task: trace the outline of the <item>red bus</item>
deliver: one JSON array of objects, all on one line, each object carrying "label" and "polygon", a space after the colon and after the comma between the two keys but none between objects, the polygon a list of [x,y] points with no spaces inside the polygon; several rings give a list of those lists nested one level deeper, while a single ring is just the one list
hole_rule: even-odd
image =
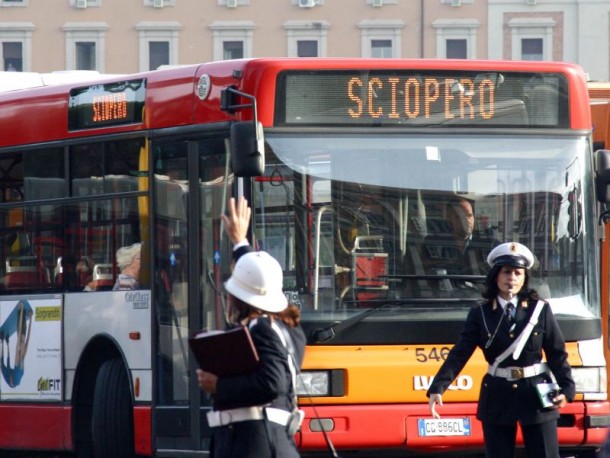
[{"label": "red bus", "polygon": [[[284,290],[290,301],[300,306],[308,344],[298,392],[307,419],[295,438],[304,454],[326,450],[325,434],[340,451],[374,454],[482,451],[482,430],[475,416],[480,381],[487,365],[478,352],[445,395],[441,423],[430,417],[425,390],[457,337],[470,306],[478,303],[486,270],[484,255],[497,242],[515,240],[529,246],[538,258],[532,285],[551,303],[566,339],[579,394],[562,412],[558,433],[563,451],[593,457],[610,423],[602,329],[608,308],[608,238],[599,222],[609,198],[610,161],[605,150],[594,155],[591,117],[584,72],[574,64],[529,62],[371,59],[257,59],[218,62],[0,93],[0,339],[2,346],[0,389],[0,450],[74,451],[79,457],[205,456],[211,433],[204,417],[211,404],[198,388],[186,340],[195,330],[224,327],[222,283],[230,273],[231,248],[219,220],[229,197],[244,194],[253,207],[251,243],[277,257],[284,270]],[[438,241],[450,235],[449,212],[456,199],[466,199],[474,209],[478,255],[464,258],[446,251]],[[112,290],[119,273],[116,250],[141,242],[141,269],[136,290]]]}]

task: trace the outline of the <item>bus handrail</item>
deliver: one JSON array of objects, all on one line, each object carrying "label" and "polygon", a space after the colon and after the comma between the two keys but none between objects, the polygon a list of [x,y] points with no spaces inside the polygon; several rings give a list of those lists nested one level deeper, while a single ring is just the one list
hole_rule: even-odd
[{"label": "bus handrail", "polygon": [[314,273],[313,296],[313,306],[314,310],[318,310],[318,298],[319,294],[318,291],[319,287],[320,253],[321,224],[321,219],[323,214],[327,211],[335,212],[332,206],[323,206],[319,208],[316,217],[315,249]]}]

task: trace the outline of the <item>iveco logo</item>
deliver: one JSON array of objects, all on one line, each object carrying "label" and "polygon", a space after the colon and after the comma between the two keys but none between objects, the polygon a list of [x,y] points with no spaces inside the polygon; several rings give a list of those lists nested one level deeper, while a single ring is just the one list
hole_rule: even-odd
[{"label": "iveco logo", "polygon": [[[471,377],[467,375],[462,375],[457,377],[453,383],[447,388],[450,390],[458,390],[467,391],[473,388],[473,381]],[[416,375],[414,378],[414,391],[422,390],[427,391],[431,384],[433,380],[434,376],[425,376]]]}]

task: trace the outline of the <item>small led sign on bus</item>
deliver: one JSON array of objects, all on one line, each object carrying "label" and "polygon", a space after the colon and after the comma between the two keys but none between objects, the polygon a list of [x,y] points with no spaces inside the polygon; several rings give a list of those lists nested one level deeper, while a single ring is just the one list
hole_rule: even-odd
[{"label": "small led sign on bus", "polygon": [[125,120],[127,117],[127,96],[123,91],[122,93],[106,95],[96,96],[93,97],[93,114],[92,118],[93,122],[99,122],[117,120]]},{"label": "small led sign on bus", "polygon": [[104,84],[100,84],[71,90],[69,103],[68,126],[69,130],[74,130],[112,126],[142,122],[143,111],[145,100],[145,94],[146,80],[135,80]]},{"label": "small led sign on bus", "polygon": [[420,127],[449,126],[483,127],[487,125],[513,127],[568,127],[567,111],[567,82],[563,75],[555,73],[536,73],[494,72],[381,70],[355,71],[288,71],[279,75],[275,125],[317,125],[321,126],[340,125],[394,125]]}]

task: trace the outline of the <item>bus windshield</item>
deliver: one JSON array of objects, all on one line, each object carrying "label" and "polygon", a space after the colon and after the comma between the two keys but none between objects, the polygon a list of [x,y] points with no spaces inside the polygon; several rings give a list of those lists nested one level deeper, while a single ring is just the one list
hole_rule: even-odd
[{"label": "bus windshield", "polygon": [[284,288],[291,301],[301,307],[304,320],[342,320],[368,309],[404,314],[430,312],[432,319],[445,320],[448,312],[463,317],[470,306],[480,301],[488,267],[486,256],[496,244],[515,240],[531,248],[537,259],[528,284],[550,302],[556,314],[585,317],[599,317],[596,276],[586,274],[597,269],[591,255],[595,238],[583,236],[596,230],[591,225],[593,209],[582,202],[592,202],[591,163],[586,153],[589,141],[583,136],[496,136],[468,134],[461,135],[351,134],[287,134],[269,131],[266,136],[268,150],[266,172],[254,185],[255,236],[258,247],[272,253],[281,263],[285,271]]}]

